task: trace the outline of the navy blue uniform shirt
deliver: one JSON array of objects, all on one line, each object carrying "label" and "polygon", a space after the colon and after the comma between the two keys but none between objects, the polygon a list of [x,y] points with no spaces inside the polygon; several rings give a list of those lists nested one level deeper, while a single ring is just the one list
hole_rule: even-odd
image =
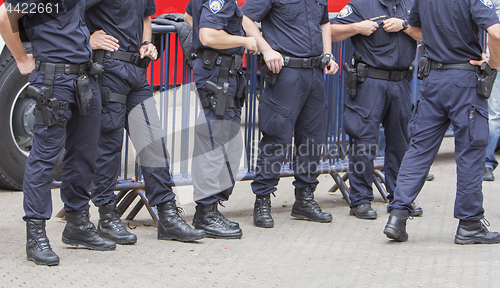
[{"label": "navy blue uniform shirt", "polygon": [[479,60],[482,58],[481,53],[482,50],[479,42],[480,28],[484,30],[499,22],[493,3],[489,0],[415,0],[415,4],[411,11],[409,22],[410,26],[421,27],[422,29],[423,42],[427,46],[423,55],[437,62],[448,63],[462,63],[467,62],[472,59]]},{"label": "navy blue uniform shirt", "polygon": [[273,50],[296,57],[310,57],[323,54],[323,43],[321,25],[325,24],[329,22],[328,13],[327,0],[247,0],[242,7],[244,15],[257,22],[261,22],[262,34]]},{"label": "navy blue uniform shirt", "polygon": [[[243,13],[236,0],[191,0],[188,4],[185,10],[187,14],[191,15],[193,19],[193,47],[196,51],[205,49],[199,38],[199,28],[210,28],[224,31],[231,35],[242,36],[246,36],[242,28],[242,19]],[[222,54],[229,55],[238,54],[243,55],[244,51],[244,47],[236,47],[238,48],[224,49],[222,50],[214,49]]]},{"label": "navy blue uniform shirt", "polygon": [[[78,64],[90,61],[91,55],[91,50],[89,42],[90,35],[84,21],[85,4],[85,0],[22,0],[6,0],[11,4],[13,9],[19,4],[18,8],[25,14],[22,19],[27,35],[31,42],[33,56],[40,61],[55,63],[73,63]],[[52,13],[47,13],[49,10],[49,5]],[[36,5],[37,9],[32,9]],[[37,7],[41,7],[40,11]]]},{"label": "navy blue uniform shirt", "polygon": [[403,31],[387,33],[383,28],[382,22],[390,18],[399,18],[408,21],[410,10],[413,4],[413,0],[396,0],[393,7],[388,7],[388,1],[378,0],[352,0],[343,8],[336,18],[331,21],[332,24],[349,24],[359,22],[366,20],[372,20],[380,25],[376,31],[369,36],[358,34],[351,37],[354,49],[355,59],[377,68],[388,70],[404,70],[408,68],[415,58],[416,52],[416,41]]},{"label": "navy blue uniform shirt", "polygon": [[144,27],[143,21],[145,17],[148,17],[156,13],[156,8],[154,0],[87,0],[85,19],[91,33],[102,29],[108,34],[118,39],[119,51],[135,52],[139,51],[143,38],[143,31]]}]

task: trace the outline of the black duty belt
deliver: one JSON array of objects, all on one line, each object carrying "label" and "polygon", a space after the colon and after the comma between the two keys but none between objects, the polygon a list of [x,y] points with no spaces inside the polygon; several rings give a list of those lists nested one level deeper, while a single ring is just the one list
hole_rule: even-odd
[{"label": "black duty belt", "polygon": [[306,58],[300,58],[285,56],[283,56],[284,62],[284,67],[295,68],[316,68],[320,67],[321,61],[321,56],[318,56]]},{"label": "black duty belt", "polygon": [[412,73],[413,75],[413,69],[409,69],[401,71],[396,71],[384,70],[371,67],[367,67],[367,72],[366,77],[384,80],[393,81],[400,81],[408,78],[408,73]]},{"label": "black duty belt", "polygon": [[94,50],[94,60],[101,63],[100,59],[113,59],[123,61],[132,64],[141,68],[147,68],[151,60],[149,57],[140,58],[140,54],[135,52],[131,52],[119,51],[117,50],[112,52],[103,50]]},{"label": "black duty belt", "polygon": [[436,62],[431,60],[431,70],[460,70],[477,71],[477,70],[479,66],[473,65],[467,62],[465,63],[461,63],[447,64]]},{"label": "black duty belt", "polygon": [[[87,72],[89,68],[89,63],[79,64],[70,64],[54,63],[55,65],[55,69],[53,73],[56,74],[83,74]],[[36,60],[35,65],[35,70],[45,72],[47,68],[47,64],[51,64],[51,63],[39,61],[40,60]]]}]

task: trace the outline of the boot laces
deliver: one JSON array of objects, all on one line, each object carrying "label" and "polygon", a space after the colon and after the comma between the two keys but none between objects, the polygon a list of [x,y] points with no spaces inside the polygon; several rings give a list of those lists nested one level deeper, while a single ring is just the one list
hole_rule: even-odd
[{"label": "boot laces", "polygon": [[258,213],[263,213],[270,212],[271,208],[271,202],[270,198],[258,198],[257,201],[257,209]]},{"label": "boot laces", "polygon": [[108,222],[112,229],[117,231],[126,230],[126,229],[122,222],[121,221],[117,207],[109,213],[109,222]]},{"label": "boot laces", "polygon": [[92,234],[94,238],[96,238],[100,237],[98,234],[98,232],[94,224],[90,221],[90,217],[91,217],[89,213],[87,213],[87,217],[84,218],[84,223],[83,228],[90,231]]},{"label": "boot laces", "polygon": [[309,206],[314,210],[320,212],[322,212],[321,208],[320,208],[318,203],[315,201],[313,192],[309,190],[309,188],[308,187],[306,197],[304,200],[308,206]]},{"label": "boot laces", "polygon": [[[214,213],[215,211],[214,219],[217,224],[221,224],[225,226],[229,224],[230,222],[217,208],[217,206],[215,206]],[[220,205],[223,207],[226,207],[221,203],[223,202],[219,200],[218,203]]]},{"label": "boot laces", "polygon": [[46,236],[46,232],[44,228],[44,225],[40,224],[33,223],[35,227],[34,228],[36,231],[36,238],[33,239],[29,242],[35,242],[36,246],[37,247],[39,251],[50,250],[51,250],[51,248],[48,237]]}]

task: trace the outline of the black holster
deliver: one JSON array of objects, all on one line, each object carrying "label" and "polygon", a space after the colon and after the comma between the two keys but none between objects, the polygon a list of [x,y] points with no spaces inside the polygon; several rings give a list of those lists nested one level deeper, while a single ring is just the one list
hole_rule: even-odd
[{"label": "black holster", "polygon": [[59,125],[65,128],[68,120],[59,116],[59,110],[67,110],[71,109],[70,103],[66,101],[60,101],[53,97],[52,98],[53,85],[56,69],[56,64],[52,63],[46,63],[44,71],[44,85],[40,88],[33,85],[28,85],[28,95],[33,98],[36,102],[35,124],[40,125],[44,125],[46,130],[50,126]]},{"label": "black holster", "polygon": [[427,58],[422,56],[418,61],[418,65],[417,78],[421,80],[429,75],[431,70],[431,64],[432,64],[431,60]]},{"label": "black holster", "polygon": [[351,98],[355,98],[357,93],[357,75],[356,68],[352,67],[348,63],[344,63],[343,68],[347,76],[345,78],[345,85],[347,93]]},{"label": "black holster", "polygon": [[40,125],[44,125],[46,130],[50,126],[59,125],[65,127],[67,123],[67,119],[63,118],[59,116],[59,110],[68,110],[71,108],[69,103],[66,101],[60,101],[55,98],[51,98],[52,92],[52,86],[44,86],[40,88],[29,84],[28,89],[28,95],[35,99],[36,103],[35,124]]},{"label": "black holster", "polygon": [[271,71],[263,61],[262,67],[262,71],[263,78],[266,83],[271,86],[273,86],[276,84],[278,76],[278,74]]},{"label": "black holster", "polygon": [[483,62],[481,66],[477,71],[476,73],[478,80],[477,89],[477,93],[487,99],[489,99],[497,75],[497,71],[496,69],[492,69],[487,62]]},{"label": "black holster", "polygon": [[240,71],[237,76],[237,80],[238,86],[235,101],[236,108],[241,109],[244,105],[246,101],[247,95],[246,78],[244,74]]},{"label": "black holster", "polygon": [[[246,98],[246,81],[245,77],[241,71],[242,65],[242,56],[236,54],[231,56],[226,55],[222,55],[211,49],[206,49],[198,53],[204,63],[202,65],[204,69],[212,70],[216,64],[220,67],[217,83],[209,81],[206,82],[204,88],[213,93],[213,95],[207,95],[208,101],[204,99],[201,100],[204,108],[210,107],[214,110],[216,115],[221,116],[235,107],[240,108],[244,105]],[[237,87],[236,96],[234,100],[229,92],[229,76],[237,76]]]}]

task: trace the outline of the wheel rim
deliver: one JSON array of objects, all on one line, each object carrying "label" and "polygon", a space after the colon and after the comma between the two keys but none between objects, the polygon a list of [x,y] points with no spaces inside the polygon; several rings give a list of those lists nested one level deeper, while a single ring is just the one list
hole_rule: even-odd
[{"label": "wheel rim", "polygon": [[10,126],[11,136],[18,150],[27,157],[29,154],[32,146],[33,136],[33,128],[35,120],[35,117],[33,113],[35,108],[35,101],[27,97],[27,87],[30,83],[26,83],[18,92],[14,100],[14,105],[12,105],[10,113]]}]

